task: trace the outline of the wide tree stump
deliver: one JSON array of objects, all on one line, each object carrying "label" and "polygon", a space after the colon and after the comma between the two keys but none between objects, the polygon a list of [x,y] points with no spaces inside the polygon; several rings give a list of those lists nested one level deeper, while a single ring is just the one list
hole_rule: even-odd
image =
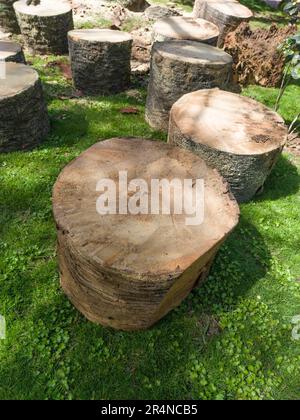
[{"label": "wide tree stump", "polygon": [[217,89],[192,92],[184,96],[173,105],[170,115],[169,143],[188,149],[204,159],[210,166],[217,169],[228,182],[235,197],[240,203],[250,200],[263,186],[279,156],[287,139],[287,129],[282,118],[278,114],[261,104],[249,98]]},{"label": "wide tree stump", "polygon": [[0,61],[13,62],[26,64],[25,58],[22,47],[20,44],[11,41],[1,40],[0,41]]},{"label": "wide tree stump", "polygon": [[[188,151],[159,142],[134,138],[109,139],[94,145],[66,167],[58,179],[54,188],[53,199],[54,215],[58,233],[58,250],[62,288],[76,307],[91,321],[122,330],[134,330],[148,328],[178,305],[198,283],[203,281],[219,247],[238,222],[239,209],[236,202],[228,191],[228,186],[216,171],[207,167],[204,161]],[[119,183],[119,171],[127,171],[129,184],[138,178],[148,184],[150,193],[152,179],[172,181],[175,177],[181,183],[185,179],[203,179],[205,192],[204,209],[204,223],[191,226],[186,224],[186,214],[161,214],[161,210],[154,214],[126,214],[127,204],[126,189]],[[117,206],[116,214],[100,215],[96,210],[96,204],[101,194],[95,190],[100,180],[109,178],[116,186],[117,197],[113,199]],[[125,206],[120,204],[119,194],[125,193]],[[135,193],[132,189],[128,196],[135,200]],[[147,211],[153,206],[149,199]],[[180,203],[175,197],[174,203]],[[175,195],[171,190],[171,198]]]},{"label": "wide tree stump", "polygon": [[223,51],[212,46],[193,41],[171,41],[160,43],[158,42],[153,45],[152,51],[151,68],[146,107],[146,121],[154,128],[167,131],[169,122],[169,112],[172,106],[182,95],[196,90],[217,87],[226,88],[231,80],[232,64],[232,57]]},{"label": "wide tree stump", "polygon": [[107,95],[117,93],[127,89],[130,84],[131,65],[130,64],[131,57],[132,39],[131,35],[125,32],[103,29],[91,29],[89,30],[74,30],[69,33],[69,46],[73,78],[75,87],[84,93],[90,95]]},{"label": "wide tree stump", "polygon": [[67,33],[74,28],[72,10],[68,2],[56,0],[41,0],[40,5],[35,6],[26,4],[26,0],[21,0],[14,3],[14,6],[25,45],[31,53],[48,54],[55,54],[59,55],[68,53],[68,44]]},{"label": "wide tree stump", "polygon": [[162,19],[156,22],[153,28],[153,41],[163,42],[173,40],[192,40],[216,46],[219,35],[219,30],[217,26],[203,19],[197,19],[189,17],[178,16]]},{"label": "wide tree stump", "polygon": [[30,67],[22,64],[12,63],[6,63],[6,77],[0,80],[0,152],[7,152],[19,150],[30,149],[37,145],[48,134],[49,128],[49,123],[46,105],[44,99],[41,83],[37,72]]},{"label": "wide tree stump", "polygon": [[15,12],[13,5],[14,1],[16,0],[0,0],[0,29],[3,29],[4,32],[7,32],[15,34],[19,34],[20,30]]},{"label": "wide tree stump", "polygon": [[223,47],[226,36],[231,32],[235,30],[241,23],[245,21],[249,21],[253,14],[248,8],[236,1],[230,1],[226,0],[218,1],[210,0],[205,2],[204,7],[204,12],[200,14],[202,14],[203,18],[217,25],[220,31],[220,35],[218,41],[218,46]]}]

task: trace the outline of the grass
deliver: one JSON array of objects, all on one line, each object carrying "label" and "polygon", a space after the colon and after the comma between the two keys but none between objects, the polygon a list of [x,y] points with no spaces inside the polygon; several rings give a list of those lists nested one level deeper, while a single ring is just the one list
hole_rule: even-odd
[{"label": "grass", "polygon": [[[140,136],[166,141],[165,134],[151,130],[144,120],[145,91],[137,89],[134,93],[105,98],[72,98],[72,86],[56,65],[57,61],[67,62],[64,58],[53,57],[43,58],[35,57],[32,61],[42,78],[47,98],[52,127],[51,134],[40,147],[30,152],[0,154],[0,312],[7,320],[7,338],[0,341],[0,399],[282,399],[300,399],[300,342],[292,339],[292,318],[300,313],[300,232],[299,217],[300,195],[300,158],[289,154],[283,155],[266,184],[263,194],[250,203],[242,205],[240,224],[220,250],[206,285],[192,293],[180,306],[148,331],[131,333],[119,332],[87,322],[71,305],[60,289],[56,253],[56,233],[52,213],[51,193],[54,182],[64,166],[92,144],[103,139],[118,136]],[[290,84],[278,110],[289,124],[300,111],[300,85]],[[282,18],[281,12],[273,11],[257,0],[241,0],[256,13],[255,25],[269,25],[270,20]],[[279,90],[248,86],[243,93],[273,108]],[[123,114],[119,111],[128,106],[137,107],[139,114]],[[99,20],[99,25],[107,26],[108,22]],[[187,10],[192,10],[187,0]]]},{"label": "grass", "polygon": [[[150,330],[144,332],[126,333],[116,331],[89,323],[72,307],[60,289],[55,250],[56,233],[51,210],[51,191],[56,178],[65,165],[89,146],[100,140],[116,136],[141,136],[166,141],[166,136],[150,129],[143,119],[145,91],[137,91],[134,97],[124,94],[106,98],[68,98],[73,89],[54,63],[59,59],[51,57],[47,59],[35,58],[33,63],[41,75],[46,91],[52,126],[51,134],[39,148],[31,152],[22,152],[0,155],[0,313],[7,319],[7,339],[0,341],[0,399],[7,399],[276,399],[300,399],[300,342],[292,340],[292,317],[300,313],[300,263],[299,248],[300,160],[288,154],[281,158],[266,185],[263,195],[241,208],[241,220],[239,226],[221,249],[206,285],[193,292],[178,309],[171,313]],[[300,93],[300,86],[290,86],[281,108],[282,115],[290,122],[299,105],[295,102]],[[270,105],[274,104],[276,90],[250,87],[244,93]],[[120,113],[120,108],[133,106],[139,109],[139,114],[125,115]]]}]

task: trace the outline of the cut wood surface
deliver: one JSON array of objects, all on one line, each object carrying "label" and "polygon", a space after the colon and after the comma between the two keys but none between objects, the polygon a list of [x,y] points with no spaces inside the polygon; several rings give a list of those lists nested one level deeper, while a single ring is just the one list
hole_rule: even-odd
[{"label": "cut wood surface", "polygon": [[41,84],[37,72],[28,66],[22,64],[10,63],[5,63],[6,75],[4,79],[0,79],[0,152],[8,152],[16,150],[30,149],[37,145],[47,134],[49,130],[49,122]]},{"label": "cut wood surface", "polygon": [[[60,175],[54,188],[53,199],[54,215],[58,232],[58,248],[62,287],[73,303],[86,317],[92,321],[119,329],[130,330],[148,328],[181,302],[198,283],[203,281],[219,247],[238,222],[239,211],[236,202],[228,191],[228,186],[216,171],[207,167],[203,160],[188,151],[159,142],[133,138],[118,138],[101,142],[93,146],[68,165]],[[204,220],[202,224],[191,226],[186,224],[186,214],[114,214],[100,215],[96,210],[96,203],[100,193],[95,190],[99,180],[107,178],[115,182],[119,193],[119,171],[127,171],[129,183],[132,179],[141,178],[150,186],[152,179],[166,180],[203,179],[205,187]],[[120,205],[118,195],[116,203]]]},{"label": "cut wood surface", "polygon": [[14,6],[25,45],[30,52],[44,54],[66,54],[68,51],[68,44],[67,35],[68,31],[72,30],[74,26],[73,21],[72,9],[69,3],[64,0],[41,0],[40,4],[36,6],[32,5],[28,6],[25,0],[21,0],[14,3]]},{"label": "cut wood surface", "polygon": [[21,45],[17,43],[12,41],[0,40],[0,61],[23,63],[25,64],[25,59],[22,47]]},{"label": "cut wood surface", "polygon": [[176,16],[178,17],[171,17],[159,20],[155,24],[153,28],[153,40],[160,42],[174,40],[192,40],[206,43],[212,45],[216,45],[219,35],[219,30],[216,25],[203,19],[197,19],[190,17]]},{"label": "cut wood surface", "polygon": [[205,2],[204,8],[204,12],[202,14],[203,18],[217,25],[220,31],[220,35],[218,41],[218,46],[223,47],[225,39],[228,33],[232,32],[238,27],[241,22],[250,20],[253,15],[250,9],[249,9],[236,1],[210,1]]},{"label": "cut wood surface", "polygon": [[129,87],[131,68],[130,63],[131,57],[132,39],[131,35],[125,32],[105,29],[90,29],[86,30],[76,30],[69,32],[69,46],[73,78],[76,89],[80,90],[84,93],[92,95],[102,94],[106,95],[120,92]]},{"label": "cut wood surface", "polygon": [[172,105],[183,95],[194,90],[217,87],[226,88],[231,80],[232,62],[232,57],[223,51],[212,46],[193,41],[171,41],[162,43],[158,42],[154,43],[152,50],[151,68],[146,107],[146,120],[152,127],[167,131],[169,120],[169,112]]},{"label": "cut wood surface", "polygon": [[241,202],[250,200],[262,186],[278,158],[287,139],[287,129],[282,118],[278,114],[261,104],[249,98],[217,89],[193,92],[184,96],[173,105],[170,115],[170,121],[169,142],[192,151],[201,157],[211,166],[217,169],[227,180],[235,197]]},{"label": "cut wood surface", "polygon": [[15,1],[16,0],[0,0],[0,31],[1,29],[5,32],[13,33],[14,34],[18,34],[20,33],[20,29],[18,24],[17,19],[13,5]]}]

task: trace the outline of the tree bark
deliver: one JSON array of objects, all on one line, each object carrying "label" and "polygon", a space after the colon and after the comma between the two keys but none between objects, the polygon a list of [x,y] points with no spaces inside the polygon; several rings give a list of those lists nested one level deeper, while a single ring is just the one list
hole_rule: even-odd
[{"label": "tree bark", "polygon": [[14,8],[13,9],[13,4],[16,0],[0,0],[0,28],[1,28],[6,32],[12,33],[14,34],[18,34],[20,33],[20,29],[17,20]]},{"label": "tree bark", "polygon": [[191,40],[205,43],[216,47],[219,35],[219,31],[217,26],[203,19],[196,19],[189,17],[177,16],[179,17],[170,17],[157,21],[153,28],[153,41],[164,42],[174,40]]},{"label": "tree bark", "polygon": [[[53,196],[54,215],[58,232],[58,250],[62,288],[76,307],[91,321],[122,330],[135,330],[148,328],[177,306],[199,282],[203,282],[218,249],[237,223],[239,211],[237,204],[228,191],[228,187],[217,172],[207,167],[201,159],[189,152],[160,142],[133,138],[108,140],[94,145],[66,167],[55,184]],[[206,199],[204,203],[205,223],[192,226],[186,225],[186,214],[123,214],[118,211],[114,214],[99,215],[96,210],[96,203],[100,193],[96,193],[96,186],[101,179],[108,178],[114,182],[119,192],[119,170],[128,172],[128,182],[138,178],[143,180],[151,187],[151,179],[180,179],[204,179]]]},{"label": "tree bark", "polygon": [[231,80],[232,62],[232,57],[226,53],[214,47],[193,41],[172,41],[163,43],[154,43],[152,50],[152,55],[150,77],[146,107],[146,121],[154,128],[167,131],[169,122],[169,112],[172,106],[182,95],[196,90],[217,87],[226,88],[229,84]]},{"label": "tree bark", "polygon": [[88,95],[105,95],[114,94],[126,90],[130,84],[131,64],[130,66],[132,42],[132,37],[125,32],[101,29],[103,30],[76,30],[69,33],[69,45],[71,62],[74,84],[77,89]]},{"label": "tree bark", "polygon": [[218,170],[223,177],[228,181],[232,192],[238,202],[245,202],[250,200],[262,187],[281,153],[287,138],[287,129],[281,117],[277,114],[256,101],[235,94],[215,89],[195,92],[184,96],[172,107],[170,118],[169,140],[170,144],[179,146],[193,152],[205,160],[208,165]]},{"label": "tree bark", "polygon": [[31,149],[40,143],[40,141],[49,133],[49,121],[41,83],[37,73],[31,68],[22,64],[10,63],[6,63],[6,77],[2,81],[0,78],[0,152],[9,152],[19,150]]},{"label": "tree bark", "polygon": [[26,64],[26,62],[22,47],[20,44],[10,41],[3,40],[1,41],[0,39],[0,61],[13,62],[24,64]]},{"label": "tree bark", "polygon": [[42,0],[41,4],[37,6],[26,6],[26,0],[22,0],[15,3],[14,6],[19,24],[26,48],[32,53],[62,55],[68,53],[68,42],[67,33],[74,28],[72,10],[66,2],[54,0]]}]

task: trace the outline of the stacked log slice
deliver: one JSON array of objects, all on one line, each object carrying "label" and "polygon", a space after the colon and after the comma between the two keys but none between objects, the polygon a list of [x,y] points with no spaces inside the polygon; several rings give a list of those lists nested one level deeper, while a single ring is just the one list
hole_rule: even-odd
[{"label": "stacked log slice", "polygon": [[15,12],[13,5],[14,1],[16,0],[0,0],[0,31],[1,29],[5,32],[13,33],[14,34],[19,34],[20,30]]},{"label": "stacked log slice", "polygon": [[12,41],[0,40],[0,61],[13,62],[26,64],[24,55],[23,50],[21,45]]},{"label": "stacked log slice", "polygon": [[130,80],[131,68],[130,63],[131,57],[132,39],[131,35],[125,32],[103,29],[92,29],[88,30],[74,30],[69,33],[69,46],[73,78],[75,87],[84,93],[90,95],[107,95],[117,93],[127,89],[130,84]]},{"label": "stacked log slice", "polygon": [[161,42],[173,40],[192,40],[202,42],[216,46],[219,35],[219,30],[217,26],[203,19],[197,19],[189,17],[176,16],[178,17],[169,17],[156,22],[153,28],[153,40],[156,41]]},{"label": "stacked log slice", "polygon": [[22,64],[12,63],[6,63],[6,75],[4,79],[0,78],[0,152],[8,152],[18,150],[30,149],[37,145],[48,134],[49,128],[49,122],[41,84],[37,72],[28,66]]},{"label": "stacked log slice", "polygon": [[210,166],[216,168],[228,182],[235,197],[241,203],[249,200],[261,189],[278,158],[287,139],[287,129],[282,118],[278,114],[261,104],[249,98],[217,89],[193,92],[182,97],[172,108],[170,118],[169,143],[180,146],[193,152],[204,159]]},{"label": "stacked log slice", "polygon": [[67,35],[68,31],[72,30],[74,26],[73,21],[72,9],[69,3],[63,0],[41,0],[40,4],[36,6],[32,5],[28,6],[25,0],[21,0],[14,3],[14,6],[25,45],[31,53],[48,54],[55,54],[59,55],[68,53],[68,42]]},{"label": "stacked log slice", "polygon": [[193,41],[169,41],[161,43],[159,42],[153,44],[152,53],[151,68],[146,107],[146,120],[153,127],[158,129],[167,131],[169,120],[169,112],[172,106],[182,95],[196,90],[217,87],[226,88],[231,80],[232,64],[232,57],[223,51],[212,46]]},{"label": "stacked log slice", "polygon": [[[192,15],[196,18],[204,18],[205,11],[205,7],[206,3],[211,2],[219,2],[222,0],[195,0],[193,8],[193,13]],[[234,2],[237,0],[223,0],[223,2]]]},{"label": "stacked log slice", "polygon": [[203,18],[217,25],[220,31],[220,34],[218,42],[218,47],[223,47],[225,39],[227,34],[235,30],[241,23],[245,21],[249,21],[253,14],[248,8],[242,5],[236,1],[226,1],[209,1],[205,2],[204,9]]},{"label": "stacked log slice", "polygon": [[[62,287],[75,306],[91,321],[122,330],[132,330],[148,328],[180,303],[198,283],[203,280],[219,247],[238,222],[239,209],[236,202],[228,191],[228,186],[217,172],[207,167],[203,160],[190,152],[160,142],[133,138],[119,138],[101,142],[90,148],[65,168],[54,187],[53,200],[54,213],[58,234],[58,249]],[[149,198],[152,179],[171,181],[176,178],[182,182],[186,179],[204,179],[204,223],[192,225],[186,224],[186,214],[160,214],[132,214],[118,208],[120,203],[119,194],[125,192],[119,181],[119,171],[127,171],[129,183],[138,177],[149,186]],[[100,180],[108,178],[116,187],[117,197],[112,198],[117,207],[116,214],[99,214],[96,210],[96,203],[101,194],[95,190]],[[135,200],[133,191],[128,196]],[[179,204],[178,196],[174,203]]]}]

